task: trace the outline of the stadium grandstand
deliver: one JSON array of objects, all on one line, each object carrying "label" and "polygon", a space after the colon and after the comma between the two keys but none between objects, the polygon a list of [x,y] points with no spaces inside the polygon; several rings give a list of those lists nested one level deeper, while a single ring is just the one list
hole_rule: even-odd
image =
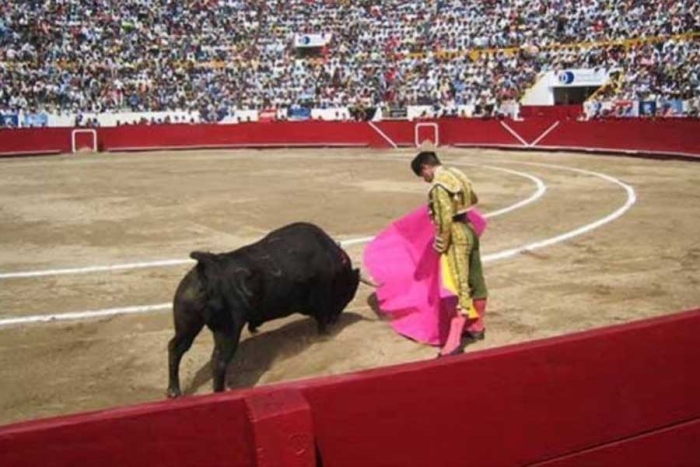
[{"label": "stadium grandstand", "polygon": [[[579,118],[607,116],[698,116],[700,105],[700,3],[695,0],[606,1],[598,0],[433,0],[353,1],[329,0],[249,1],[227,0],[139,0],[90,2],[75,0],[24,1],[0,4],[0,126],[54,126],[115,125],[127,123],[236,122],[252,119],[250,114],[272,109],[276,118],[309,118],[311,108],[328,109],[323,119],[381,118],[410,116],[517,117],[520,105],[576,104],[585,112]],[[543,95],[537,84],[556,82]],[[105,113],[120,116],[104,120]]]}]

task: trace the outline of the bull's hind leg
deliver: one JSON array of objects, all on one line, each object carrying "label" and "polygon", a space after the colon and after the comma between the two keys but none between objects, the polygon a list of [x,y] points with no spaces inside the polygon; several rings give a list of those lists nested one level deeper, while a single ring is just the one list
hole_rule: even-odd
[{"label": "bull's hind leg", "polygon": [[168,348],[169,362],[169,384],[167,394],[169,398],[179,397],[181,393],[179,377],[179,367],[183,354],[188,351],[197,335],[198,335],[204,325],[203,319],[197,314],[184,315],[175,312],[175,327],[176,331],[175,335],[169,342]]},{"label": "bull's hind leg", "polygon": [[234,325],[232,330],[223,330],[213,331],[214,336],[215,346],[212,356],[211,363],[213,378],[213,388],[215,392],[221,392],[225,390],[226,371],[229,363],[233,357],[237,348],[243,325]]}]

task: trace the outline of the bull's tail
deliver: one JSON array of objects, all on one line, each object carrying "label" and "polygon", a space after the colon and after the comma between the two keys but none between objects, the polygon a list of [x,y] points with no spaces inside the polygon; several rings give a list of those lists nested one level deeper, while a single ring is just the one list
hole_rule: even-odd
[{"label": "bull's tail", "polygon": [[190,258],[195,260],[199,262],[210,262],[213,258],[215,255],[208,252],[194,251],[190,253]]},{"label": "bull's tail", "polygon": [[191,258],[197,261],[196,270],[203,289],[207,295],[211,295],[210,288],[216,283],[217,273],[216,275],[217,268],[216,255],[208,252],[194,251],[190,253],[190,258]]}]

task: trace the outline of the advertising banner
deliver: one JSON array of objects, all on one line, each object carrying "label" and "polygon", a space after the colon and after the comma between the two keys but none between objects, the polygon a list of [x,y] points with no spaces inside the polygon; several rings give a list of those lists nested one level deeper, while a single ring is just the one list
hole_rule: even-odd
[{"label": "advertising banner", "polygon": [[291,121],[300,121],[307,120],[311,118],[311,109],[307,107],[293,106],[288,109],[287,112],[288,119]]},{"label": "advertising banner", "polygon": [[277,118],[277,110],[273,108],[268,108],[270,109],[264,109],[260,110],[259,115],[259,121],[262,122],[268,122],[275,121]]},{"label": "advertising banner", "polygon": [[17,128],[19,125],[19,114],[0,114],[0,127],[6,127]]},{"label": "advertising banner", "polygon": [[330,34],[295,34],[294,39],[294,48],[317,48],[326,46],[331,39],[332,35]]},{"label": "advertising banner", "polygon": [[654,101],[643,101],[639,103],[639,115],[645,117],[650,117],[656,115],[657,107],[657,103]]},{"label": "advertising banner", "polygon": [[619,101],[615,101],[612,105],[612,111],[614,116],[621,117],[635,117],[639,116],[639,110],[638,101],[631,101],[621,100]]},{"label": "advertising banner", "polygon": [[607,83],[609,79],[609,73],[606,69],[597,68],[593,69],[570,69],[557,72],[551,72],[550,83],[551,87],[588,87],[601,86]]},{"label": "advertising banner", "polygon": [[683,116],[685,113],[684,106],[684,102],[678,99],[676,100],[668,100],[663,102],[661,107],[662,111],[662,115],[668,117],[672,117]]},{"label": "advertising banner", "polygon": [[383,119],[389,119],[404,120],[408,118],[408,109],[405,107],[389,107],[383,110]]}]

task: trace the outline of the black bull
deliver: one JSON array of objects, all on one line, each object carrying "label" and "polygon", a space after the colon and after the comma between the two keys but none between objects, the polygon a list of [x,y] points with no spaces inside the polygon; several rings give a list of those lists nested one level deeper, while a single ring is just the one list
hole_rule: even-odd
[{"label": "black bull", "polygon": [[180,396],[179,367],[182,356],[190,347],[205,324],[212,331],[215,345],[211,360],[214,391],[224,391],[226,369],[237,348],[241,332],[246,323],[252,333],[264,322],[298,312],[315,318],[319,332],[324,332],[327,325],[336,321],[340,314],[355,295],[361,278],[359,269],[353,269],[350,257],[333,239],[317,226],[306,223],[295,223],[273,231],[257,242],[228,253],[217,254],[194,252],[189,255],[198,262],[181,281],[175,294],[173,307],[175,335],[169,343],[169,378],[168,397]]}]

